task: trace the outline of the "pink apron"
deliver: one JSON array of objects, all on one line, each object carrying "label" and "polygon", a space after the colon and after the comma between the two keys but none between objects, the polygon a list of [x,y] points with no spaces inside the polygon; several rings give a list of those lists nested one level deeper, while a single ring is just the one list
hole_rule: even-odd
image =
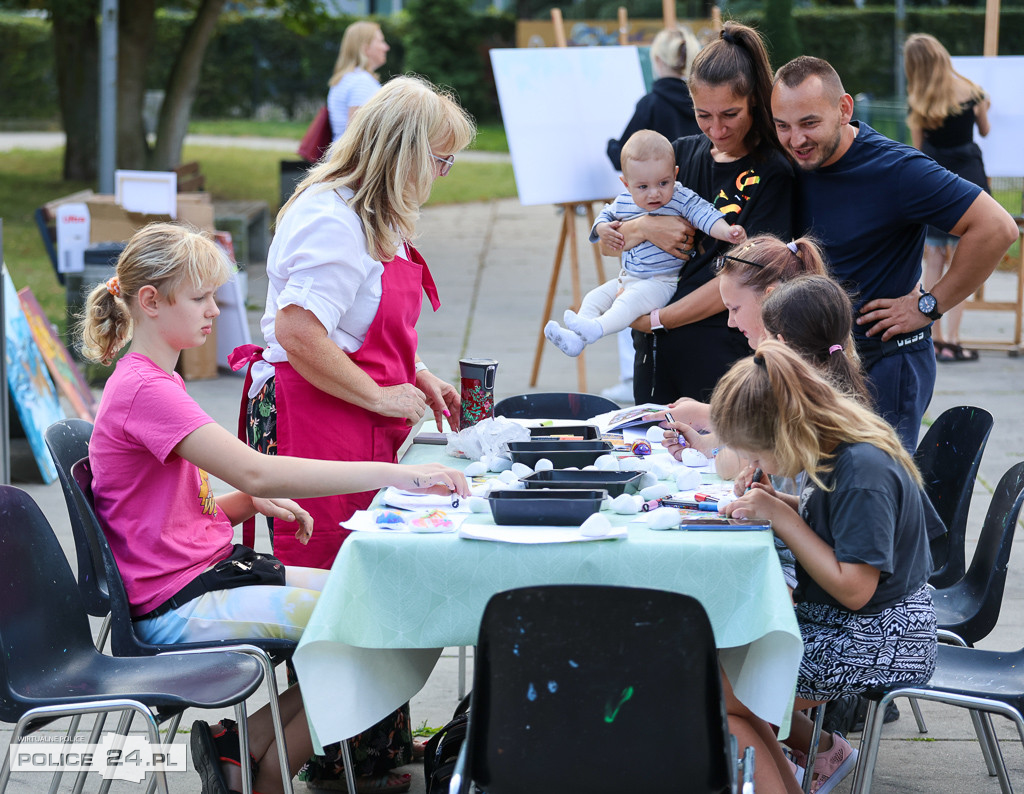
[{"label": "pink apron", "polygon": [[[411,430],[404,419],[381,416],[336,398],[309,384],[288,362],[275,363],[275,391],[277,415],[277,454],[327,460],[397,462],[397,451]],[[383,265],[381,302],[361,347],[348,357],[381,387],[415,382],[415,358],[418,338],[415,328],[422,306],[422,295],[425,291],[435,312],[440,306],[435,283],[420,253],[409,245],[411,261],[398,256]],[[355,511],[367,508],[375,495],[375,490],[356,494],[297,500],[314,518],[314,532],[308,545],[303,546],[293,537],[298,525],[275,520],[274,554],[286,564],[329,569],[348,531],[338,525],[352,516]]]}]

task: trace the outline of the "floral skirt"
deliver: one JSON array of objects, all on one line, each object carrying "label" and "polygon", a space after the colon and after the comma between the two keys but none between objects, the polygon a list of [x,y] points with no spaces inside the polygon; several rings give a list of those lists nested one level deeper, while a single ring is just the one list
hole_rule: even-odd
[{"label": "floral skirt", "polygon": [[[406,704],[366,731],[349,740],[357,776],[380,776],[397,767],[410,763],[412,756],[412,740],[409,708]],[[249,446],[265,454],[273,455],[277,453],[275,379],[271,378],[247,404],[247,438]],[[325,755],[312,757],[299,772],[300,779],[309,781],[338,779],[344,776],[340,745],[336,743],[325,747]],[[272,544],[273,540],[273,523],[268,519]],[[290,682],[293,677],[289,669]]]}]

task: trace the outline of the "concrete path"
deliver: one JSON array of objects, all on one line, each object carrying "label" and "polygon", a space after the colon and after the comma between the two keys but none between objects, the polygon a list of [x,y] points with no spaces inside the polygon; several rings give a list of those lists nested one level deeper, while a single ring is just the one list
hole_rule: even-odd
[{"label": "concrete path", "polygon": [[[436,278],[443,306],[435,316],[426,309],[420,323],[420,354],[436,373],[457,383],[459,357],[486,356],[498,359],[496,392],[500,398],[528,390],[561,218],[551,206],[521,207],[515,199],[488,203],[426,209],[421,216],[419,244]],[[998,782],[986,774],[980,750],[965,712],[924,704],[930,733],[919,735],[906,705],[901,703],[902,719],[886,727],[874,788],[875,794],[958,792],[969,794],[997,794]],[[972,509],[968,548],[972,550],[994,485],[1009,465],[1024,458],[1024,400],[1024,360],[996,351],[983,351],[978,362],[941,365],[930,417],[956,404],[976,404],[994,413],[996,425],[983,460]],[[980,647],[1008,650],[1024,646],[1024,533],[1018,533],[999,625]],[[448,720],[456,703],[456,650],[447,651],[424,690],[412,702],[413,723],[438,727]],[[43,485],[22,443],[14,451],[16,484],[26,489],[41,505],[70,555],[74,554],[67,514],[59,485]],[[189,383],[189,390],[222,425],[235,427],[241,380],[223,372],[216,380]],[[536,391],[577,391],[576,366],[550,345],[545,343]],[[589,390],[595,393],[617,381],[615,342],[605,339],[587,351],[586,371]],[[1009,339],[1010,316],[968,311],[964,323],[964,338]],[[1010,772],[1019,790],[1024,790],[1024,750],[1008,722],[996,720]],[[249,266],[249,305],[261,307],[266,293],[265,276],[257,263]],[[43,792],[49,779],[40,773],[17,776],[12,791]],[[199,791],[198,777],[192,772],[168,776],[174,793]],[[589,250],[581,249],[580,273],[584,290],[598,282]],[[555,301],[556,316],[572,302],[568,274],[563,271]],[[1013,294],[1013,279],[998,273],[988,286],[992,297]],[[680,764],[679,781],[666,781],[665,789],[686,790],[684,765]],[[424,791],[421,767],[413,764],[413,792]],[[252,310],[249,318],[258,342],[259,310]],[[113,791],[138,791],[138,786],[117,782]],[[849,780],[835,789],[841,794],[849,792]],[[653,743],[651,752],[672,752]],[[55,727],[42,733],[55,738]],[[185,725],[198,715],[188,714]]]}]

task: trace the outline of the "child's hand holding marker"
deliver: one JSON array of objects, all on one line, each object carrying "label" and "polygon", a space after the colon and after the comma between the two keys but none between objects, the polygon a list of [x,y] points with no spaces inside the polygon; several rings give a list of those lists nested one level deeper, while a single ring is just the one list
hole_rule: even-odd
[{"label": "child's hand holding marker", "polygon": [[753,489],[763,490],[772,495],[776,494],[769,478],[765,476],[762,469],[746,466],[736,478],[734,482],[734,492],[737,496],[741,496],[749,492]]}]

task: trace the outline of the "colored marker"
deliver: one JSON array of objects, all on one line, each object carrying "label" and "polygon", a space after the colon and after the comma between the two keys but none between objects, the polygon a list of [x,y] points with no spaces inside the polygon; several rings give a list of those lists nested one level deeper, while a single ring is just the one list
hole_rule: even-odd
[{"label": "colored marker", "polygon": [[752,476],[751,481],[751,485],[746,488],[745,493],[749,491],[754,483],[760,483],[763,477],[763,470],[760,468],[756,468]]}]

